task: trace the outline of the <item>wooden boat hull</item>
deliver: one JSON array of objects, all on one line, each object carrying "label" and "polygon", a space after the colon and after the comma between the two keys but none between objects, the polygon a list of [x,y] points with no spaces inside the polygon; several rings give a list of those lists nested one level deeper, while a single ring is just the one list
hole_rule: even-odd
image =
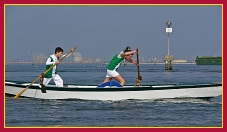
[{"label": "wooden boat hull", "polygon": [[[38,84],[34,84],[27,89],[20,97],[25,97],[43,99],[73,99],[96,100],[115,100],[138,99],[154,99],[177,98],[210,98],[222,95],[222,84],[218,83],[213,84],[207,84],[185,85],[168,85],[134,86],[125,86],[121,88],[117,87],[101,88],[97,88],[97,86],[85,86],[69,85],[66,87],[56,87],[50,85],[46,87],[46,93],[42,93],[41,90],[38,86]],[[11,95],[16,95],[25,88],[31,84],[27,83],[20,83],[5,81],[5,93]]]}]

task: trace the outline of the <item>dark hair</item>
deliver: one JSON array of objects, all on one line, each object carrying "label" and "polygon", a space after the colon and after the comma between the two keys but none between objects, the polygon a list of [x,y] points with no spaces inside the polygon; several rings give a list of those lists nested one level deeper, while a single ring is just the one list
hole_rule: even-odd
[{"label": "dark hair", "polygon": [[55,54],[58,52],[63,52],[63,49],[61,47],[57,47],[55,50]]},{"label": "dark hair", "polygon": [[128,45],[124,51],[124,53],[127,52],[131,51],[131,49]]}]

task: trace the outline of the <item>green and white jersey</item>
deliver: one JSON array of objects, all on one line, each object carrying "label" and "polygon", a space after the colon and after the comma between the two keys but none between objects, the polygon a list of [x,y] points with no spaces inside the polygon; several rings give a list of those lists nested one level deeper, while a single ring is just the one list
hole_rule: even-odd
[{"label": "green and white jersey", "polygon": [[107,68],[109,70],[117,70],[118,68],[121,64],[122,63],[125,61],[125,58],[120,56],[120,55],[122,52],[118,54],[113,57],[109,64]]},{"label": "green and white jersey", "polygon": [[[56,63],[55,62],[59,60],[58,56],[57,58],[54,54],[52,55],[47,59],[46,64],[46,70],[47,70],[52,66]],[[54,67],[45,74],[45,78],[52,78],[52,75],[55,74],[56,74],[57,65],[54,66]]]}]

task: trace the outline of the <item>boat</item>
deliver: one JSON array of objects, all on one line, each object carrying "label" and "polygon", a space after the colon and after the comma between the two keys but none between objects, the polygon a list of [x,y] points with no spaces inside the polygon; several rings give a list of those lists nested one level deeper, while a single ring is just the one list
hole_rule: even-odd
[{"label": "boat", "polygon": [[43,99],[71,99],[94,100],[111,100],[115,101],[118,100],[139,99],[140,100],[149,99],[153,100],[160,99],[187,98],[210,98],[222,95],[222,83],[195,84],[188,85],[170,84],[156,85],[134,86],[128,86],[128,85],[121,87],[115,83],[114,85],[109,82],[107,85],[99,87],[98,86],[90,85],[86,86],[69,84],[62,87],[57,87],[54,85],[47,85],[45,89],[45,93],[43,93],[41,89],[37,83],[30,85],[31,83],[16,81],[9,81],[5,80],[5,95],[15,96],[26,87],[29,86],[28,89],[21,94],[20,97],[32,98]]},{"label": "boat", "polygon": [[219,57],[211,56],[197,56],[195,61],[197,65],[222,65],[222,57],[217,56]]}]

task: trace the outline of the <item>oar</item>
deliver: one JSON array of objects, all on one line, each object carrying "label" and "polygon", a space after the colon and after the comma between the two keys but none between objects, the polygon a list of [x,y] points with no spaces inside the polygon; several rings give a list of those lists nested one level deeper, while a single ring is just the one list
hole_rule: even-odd
[{"label": "oar", "polygon": [[136,86],[140,86],[141,84],[142,76],[140,74],[140,70],[139,59],[138,48],[136,49],[137,53],[137,64],[138,76],[136,84]]},{"label": "oar", "polygon": [[[25,91],[31,86],[32,86],[32,84],[39,80],[42,76],[42,74],[36,78],[30,85],[25,88],[15,96],[13,97],[16,99]],[[68,56],[71,52],[71,49],[66,55],[62,57],[59,61],[60,62]],[[44,75],[56,65],[56,63],[53,65],[43,73]],[[76,48],[75,46],[74,51]]]}]

